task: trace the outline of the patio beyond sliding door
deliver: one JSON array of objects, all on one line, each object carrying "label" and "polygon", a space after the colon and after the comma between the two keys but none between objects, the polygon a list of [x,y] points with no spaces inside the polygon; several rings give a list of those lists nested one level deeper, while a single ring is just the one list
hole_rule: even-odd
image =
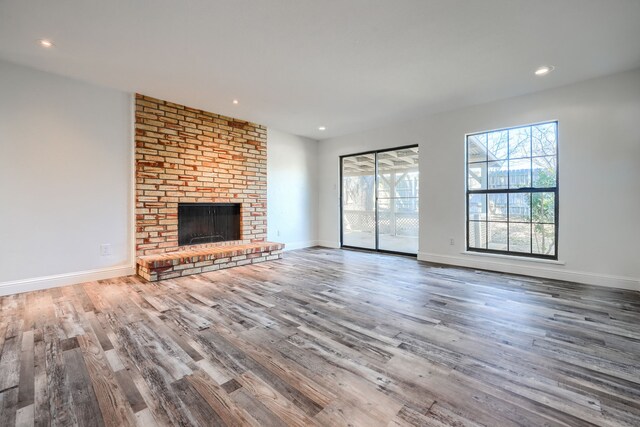
[{"label": "patio beyond sliding door", "polygon": [[376,249],[376,240],[375,177],[375,153],[369,153],[342,158],[342,245],[370,249]]},{"label": "patio beyond sliding door", "polygon": [[341,157],[341,179],[342,246],[411,254],[416,254],[418,250],[418,194],[419,190],[418,147],[413,146]]},{"label": "patio beyond sliding door", "polygon": [[387,251],[416,254],[418,250],[418,192],[419,188],[418,155],[418,147],[412,147],[379,152],[377,154],[377,167],[378,249]]}]

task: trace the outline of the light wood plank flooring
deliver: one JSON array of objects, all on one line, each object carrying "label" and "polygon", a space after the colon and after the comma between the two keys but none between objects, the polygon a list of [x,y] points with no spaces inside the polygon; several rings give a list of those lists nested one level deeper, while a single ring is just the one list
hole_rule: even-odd
[{"label": "light wood plank flooring", "polygon": [[409,258],[342,250],[316,248],[289,252],[283,260],[154,283],[144,283],[134,276],[0,298],[0,426],[63,426],[192,425],[211,426],[356,425],[360,426],[563,425],[639,426],[640,418],[640,293],[418,263]]}]

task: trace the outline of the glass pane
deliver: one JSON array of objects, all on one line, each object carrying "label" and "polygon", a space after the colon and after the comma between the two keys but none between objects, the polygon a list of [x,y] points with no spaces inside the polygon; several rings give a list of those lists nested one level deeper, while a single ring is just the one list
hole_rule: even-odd
[{"label": "glass pane", "polygon": [[507,193],[499,193],[497,194],[488,194],[488,221],[507,221],[508,218],[507,213]]},{"label": "glass pane", "polygon": [[556,157],[537,157],[532,159],[533,187],[540,188],[556,187]]},{"label": "glass pane", "polygon": [[531,225],[527,224],[509,223],[509,251],[518,252],[531,253]]},{"label": "glass pane", "polygon": [[469,197],[469,220],[485,220],[487,212],[486,199],[486,194],[470,194]]},{"label": "glass pane", "polygon": [[404,149],[387,151],[378,153],[378,167],[379,173],[387,173],[394,172],[399,173],[404,171],[413,169],[418,170],[418,147]]},{"label": "glass pane", "polygon": [[487,134],[480,134],[478,135],[472,135],[468,136],[467,141],[467,157],[469,163],[474,162],[487,161]]},{"label": "glass pane", "polygon": [[387,173],[379,173],[378,186],[378,198],[392,198],[391,190],[392,192],[390,183],[391,175]]},{"label": "glass pane", "polygon": [[472,190],[485,189],[487,188],[487,163],[475,163],[468,165],[468,189]]},{"label": "glass pane", "polygon": [[532,193],[532,222],[539,223],[549,223],[553,224],[555,221],[555,193],[547,192],[543,193]]},{"label": "glass pane", "polygon": [[549,123],[532,127],[532,156],[546,156],[550,155],[553,156],[557,154],[556,135],[556,123]]},{"label": "glass pane", "polygon": [[419,228],[418,205],[419,182],[418,161],[418,147],[381,152],[377,154],[378,169],[378,249],[415,254],[418,250],[418,232]]},{"label": "glass pane", "polygon": [[375,177],[374,154],[366,154],[342,158],[343,210],[342,225],[343,231],[343,245],[375,249]]},{"label": "glass pane", "polygon": [[498,160],[507,159],[508,153],[508,133],[505,129],[505,131],[500,131],[488,133],[487,139],[488,159],[489,161],[494,160]]},{"label": "glass pane", "polygon": [[408,171],[401,176],[402,177],[397,178],[396,189],[396,197],[409,197],[418,198],[419,192],[419,173],[417,169],[415,170]]},{"label": "glass pane", "polygon": [[418,197],[419,187],[419,174],[417,170],[401,170],[378,174],[378,198],[384,198]]},{"label": "glass pane", "polygon": [[411,148],[378,153],[378,198],[411,197],[417,197],[419,188],[418,171],[418,147]]},{"label": "glass pane", "polygon": [[531,214],[530,215],[531,204],[530,206],[531,198],[531,193],[514,193],[509,195],[509,222],[530,222]]},{"label": "glass pane", "polygon": [[509,161],[509,188],[516,188],[531,187],[531,161],[530,157],[525,159],[518,159]]},{"label": "glass pane", "polygon": [[508,229],[506,223],[494,222],[489,222],[488,225],[488,244],[487,248],[494,250],[507,250],[507,237]]},{"label": "glass pane", "polygon": [[468,243],[470,248],[481,248],[486,249],[486,222],[482,221],[468,221],[469,233],[469,241]]},{"label": "glass pane", "polygon": [[488,189],[506,189],[508,186],[508,171],[507,167],[508,163],[507,161],[496,161],[488,163],[488,172],[487,185]]},{"label": "glass pane", "polygon": [[509,159],[531,157],[531,127],[526,127],[518,128],[509,130]]},{"label": "glass pane", "polygon": [[551,255],[555,255],[555,226],[546,224],[533,224],[533,253],[538,254]]},{"label": "glass pane", "polygon": [[417,253],[418,249],[418,233],[419,229],[418,198],[404,198],[402,199],[379,199],[378,204],[379,249],[407,253]]}]

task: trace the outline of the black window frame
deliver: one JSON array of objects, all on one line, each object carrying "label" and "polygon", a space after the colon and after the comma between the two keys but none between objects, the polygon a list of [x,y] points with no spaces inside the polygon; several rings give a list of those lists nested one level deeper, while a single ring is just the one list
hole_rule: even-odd
[{"label": "black window frame", "polygon": [[[559,214],[559,189],[560,185],[559,176],[559,124],[558,120],[545,121],[466,134],[464,140],[465,181],[466,213],[465,223],[466,229],[466,252],[486,253],[519,257],[523,257],[554,260],[558,260]],[[489,236],[488,201],[486,205],[487,212],[485,220],[486,228],[485,232],[486,236],[485,248],[470,247],[470,205],[469,201],[470,195],[477,194],[487,195],[492,194],[506,194],[507,202],[507,212],[509,212],[509,194],[528,193],[531,200],[534,193],[554,193],[554,253],[549,255],[533,253],[533,219],[530,217],[531,235],[530,252],[509,251],[509,216],[505,222],[507,226],[507,250],[489,249],[488,244]],[[555,158],[556,162],[555,173],[555,187],[549,187],[539,188],[533,187],[533,168],[531,165],[531,186],[522,188],[510,188],[509,163],[510,158],[509,131],[529,127],[531,136],[533,127],[547,124],[555,124]],[[488,174],[488,158],[486,162],[487,165],[487,189],[473,190],[469,189],[469,138],[474,136],[507,131],[507,156],[505,160],[507,164],[507,188],[495,189],[489,189]],[[530,157],[523,157],[533,162],[533,158],[551,156],[535,156],[530,151]]]}]

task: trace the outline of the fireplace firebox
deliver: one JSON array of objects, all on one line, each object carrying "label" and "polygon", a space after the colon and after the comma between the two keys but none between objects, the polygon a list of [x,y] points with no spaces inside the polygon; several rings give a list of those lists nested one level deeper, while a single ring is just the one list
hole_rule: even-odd
[{"label": "fireplace firebox", "polygon": [[240,204],[236,203],[179,203],[178,208],[178,242],[180,246],[240,240]]}]

